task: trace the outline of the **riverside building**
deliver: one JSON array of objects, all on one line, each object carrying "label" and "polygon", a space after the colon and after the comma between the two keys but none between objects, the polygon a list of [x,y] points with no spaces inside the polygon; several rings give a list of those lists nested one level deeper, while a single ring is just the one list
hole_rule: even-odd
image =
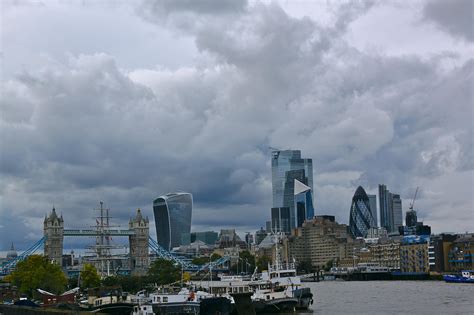
[{"label": "riverside building", "polygon": [[408,236],[403,238],[400,247],[400,271],[403,272],[414,273],[412,272],[421,273],[427,273],[430,271],[429,260],[429,250],[428,246],[429,242],[429,237]]},{"label": "riverside building", "polygon": [[309,262],[313,268],[317,268],[321,269],[331,261],[335,262],[349,254],[348,249],[353,247],[347,245],[352,239],[348,234],[347,230],[347,225],[336,223],[334,216],[317,216],[310,220],[305,221],[300,228],[293,229],[293,234],[289,241],[289,257],[294,258],[299,262]]}]

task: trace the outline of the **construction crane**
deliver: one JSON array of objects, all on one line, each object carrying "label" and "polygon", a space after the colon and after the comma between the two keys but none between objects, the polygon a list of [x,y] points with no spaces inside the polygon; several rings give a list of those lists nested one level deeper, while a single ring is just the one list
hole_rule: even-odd
[{"label": "construction crane", "polygon": [[409,207],[409,211],[410,210],[412,211],[413,209],[417,194],[417,193],[419,189],[419,187],[417,187],[412,201]]}]

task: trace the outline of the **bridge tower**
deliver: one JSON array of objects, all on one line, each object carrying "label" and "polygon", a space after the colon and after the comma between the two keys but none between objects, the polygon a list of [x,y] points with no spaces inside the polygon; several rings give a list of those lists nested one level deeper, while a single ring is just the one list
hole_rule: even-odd
[{"label": "bridge tower", "polygon": [[64,237],[64,223],[62,215],[59,218],[57,215],[54,206],[51,213],[49,216],[45,216],[44,223],[44,235],[45,239],[44,248],[44,255],[51,261],[61,266],[62,266],[63,241]]},{"label": "bridge tower", "polygon": [[131,218],[129,222],[129,229],[135,231],[134,235],[129,236],[130,256],[131,266],[131,270],[133,274],[142,275],[146,273],[149,267],[149,250],[148,252],[149,244],[149,222],[148,217],[144,218],[139,208],[137,211],[135,218]]}]

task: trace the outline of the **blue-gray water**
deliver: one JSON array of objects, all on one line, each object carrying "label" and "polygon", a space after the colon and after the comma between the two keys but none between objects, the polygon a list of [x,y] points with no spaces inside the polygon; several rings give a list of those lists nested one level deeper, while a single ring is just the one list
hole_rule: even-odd
[{"label": "blue-gray water", "polygon": [[474,314],[474,284],[449,284],[442,281],[348,281],[327,281],[316,283],[304,283],[311,288],[314,295],[313,314]]}]

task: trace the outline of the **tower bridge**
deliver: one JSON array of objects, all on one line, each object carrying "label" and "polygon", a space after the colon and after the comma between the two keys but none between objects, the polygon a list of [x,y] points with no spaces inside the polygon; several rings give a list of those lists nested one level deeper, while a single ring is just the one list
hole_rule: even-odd
[{"label": "tower bridge", "polygon": [[36,252],[42,247],[44,248],[44,255],[51,261],[62,266],[63,245],[65,236],[70,237],[81,236],[96,237],[95,245],[90,246],[96,256],[93,260],[98,270],[103,274],[108,274],[111,261],[115,259],[110,250],[118,247],[111,244],[111,237],[128,237],[130,250],[127,259],[129,260],[130,270],[133,274],[144,274],[148,269],[150,262],[149,252],[150,250],[160,258],[170,260],[182,266],[183,270],[197,272],[205,270],[222,271],[228,270],[229,257],[223,257],[216,261],[203,265],[195,265],[175,255],[162,247],[153,239],[149,235],[149,219],[144,217],[138,208],[135,217],[130,219],[128,229],[117,229],[110,225],[109,209],[103,209],[103,205],[102,201],[98,210],[100,213],[96,220],[97,225],[93,228],[79,229],[68,229],[64,228],[64,220],[62,216],[58,216],[54,207],[49,215],[45,215],[43,230],[44,236],[19,256],[0,267],[0,276],[8,274],[14,270],[18,262],[23,260]]}]

